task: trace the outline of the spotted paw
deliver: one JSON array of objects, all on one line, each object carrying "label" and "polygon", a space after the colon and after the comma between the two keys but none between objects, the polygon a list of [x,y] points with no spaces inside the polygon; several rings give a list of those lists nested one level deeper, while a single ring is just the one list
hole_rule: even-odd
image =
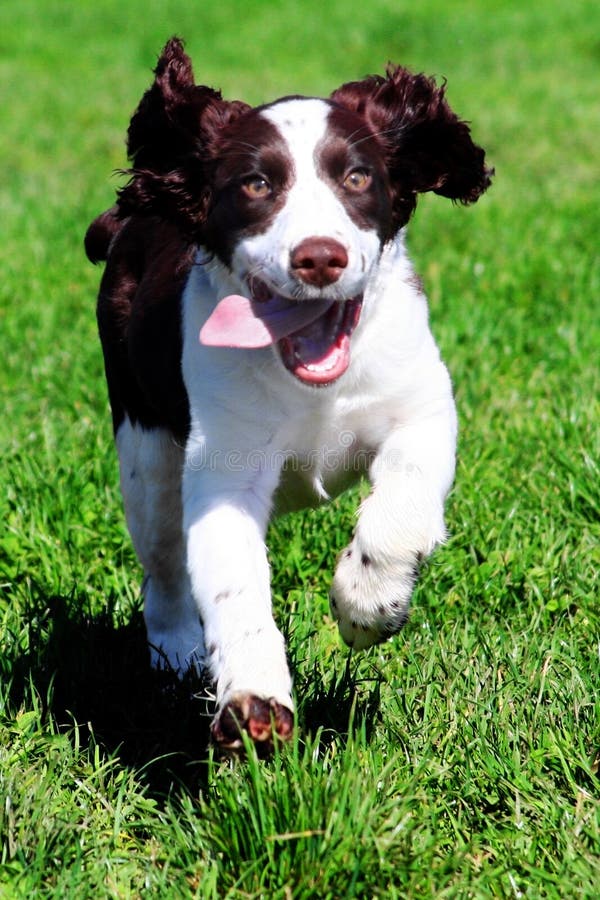
[{"label": "spotted paw", "polygon": [[212,738],[219,748],[226,751],[235,751],[243,746],[242,733],[246,732],[256,746],[258,751],[265,755],[271,753],[275,740],[286,741],[291,737],[293,730],[293,714],[291,710],[279,703],[273,698],[265,699],[250,695],[238,695],[229,700],[216,717],[211,727]]},{"label": "spotted paw", "polygon": [[384,641],[401,629],[408,619],[408,611],[418,563],[414,557],[409,561],[381,559],[363,552],[355,542],[340,557],[330,593],[330,608],[344,642],[357,651]]},{"label": "spotted paw", "polygon": [[398,632],[408,620],[408,612],[403,612],[394,618],[388,615],[381,615],[378,622],[368,623],[343,619],[337,620],[340,634],[346,644],[354,650],[362,650],[374,645],[385,641]]}]

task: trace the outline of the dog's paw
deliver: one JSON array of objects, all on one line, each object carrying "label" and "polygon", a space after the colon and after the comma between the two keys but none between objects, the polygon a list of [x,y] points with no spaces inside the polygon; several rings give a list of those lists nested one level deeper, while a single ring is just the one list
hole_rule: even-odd
[{"label": "dog's paw", "polygon": [[292,710],[272,698],[266,699],[248,694],[233,696],[218,713],[211,727],[212,739],[222,751],[236,751],[243,747],[242,733],[246,732],[255,745],[260,755],[267,755],[272,752],[275,740],[286,741],[292,737],[294,716]]},{"label": "dog's paw", "polygon": [[356,538],[339,558],[330,593],[330,606],[332,615],[336,619],[342,639],[353,649],[360,650],[384,641],[400,630],[407,620],[410,601],[418,570],[419,556],[411,555],[410,560],[390,560],[365,552]]}]

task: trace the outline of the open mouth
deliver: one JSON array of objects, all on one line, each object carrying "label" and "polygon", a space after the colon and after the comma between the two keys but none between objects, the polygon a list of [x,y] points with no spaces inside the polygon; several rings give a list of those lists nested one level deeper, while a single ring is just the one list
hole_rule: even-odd
[{"label": "open mouth", "polygon": [[328,310],[311,323],[278,341],[278,347],[281,358],[286,368],[300,380],[310,385],[326,385],[338,379],[346,370],[350,362],[351,336],[359,320],[362,304],[362,296],[343,301],[334,301]]},{"label": "open mouth", "polygon": [[359,321],[362,305],[362,295],[344,300],[321,299],[298,301],[275,294],[262,281],[251,279],[251,299],[240,295],[230,295],[222,299],[201,329],[200,342],[206,345],[236,348],[258,348],[276,344],[282,363],[298,380],[313,386],[327,385],[338,379],[347,370],[350,360],[350,339]]}]

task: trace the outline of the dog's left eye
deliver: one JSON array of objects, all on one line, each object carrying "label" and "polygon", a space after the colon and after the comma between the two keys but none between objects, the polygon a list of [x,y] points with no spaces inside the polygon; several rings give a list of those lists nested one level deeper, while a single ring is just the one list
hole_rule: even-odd
[{"label": "dog's left eye", "polygon": [[242,191],[251,199],[264,199],[271,194],[271,186],[267,179],[260,175],[253,175],[246,178],[242,183]]},{"label": "dog's left eye", "polygon": [[356,168],[347,173],[344,179],[343,185],[348,190],[355,193],[360,193],[368,189],[372,181],[372,177],[369,171],[364,168]]}]

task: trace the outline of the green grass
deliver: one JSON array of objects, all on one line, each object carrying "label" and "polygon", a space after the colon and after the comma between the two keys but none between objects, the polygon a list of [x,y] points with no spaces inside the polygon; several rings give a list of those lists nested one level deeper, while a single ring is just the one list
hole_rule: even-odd
[{"label": "green grass", "polygon": [[[5,0],[0,7],[0,209],[1,506],[0,563],[0,897],[399,898],[596,898],[600,881],[600,615],[597,602],[600,559],[600,422],[597,145],[600,12],[595,2],[423,1],[374,0],[370,3],[227,0],[199,5],[181,0],[98,0],[93,4]],[[469,119],[498,172],[493,188],[473,210],[456,208],[439,198],[423,198],[409,233],[410,246],[430,296],[433,327],[454,378],[461,424],[458,474],[448,506],[449,539],[422,573],[408,627],[390,643],[349,658],[326,611],[329,573],[353,526],[356,491],[330,507],[276,521],[269,539],[277,617],[289,641],[298,707],[298,736],[274,761],[219,762],[207,747],[208,711],[203,700],[148,674],[139,599],[139,571],[124,528],[93,304],[99,275],[83,258],[82,237],[90,218],[110,204],[124,158],[124,132],[162,44],[172,32],[185,35],[198,79],[256,103],[287,92],[322,93],[394,60],[448,79],[450,102]]]}]

